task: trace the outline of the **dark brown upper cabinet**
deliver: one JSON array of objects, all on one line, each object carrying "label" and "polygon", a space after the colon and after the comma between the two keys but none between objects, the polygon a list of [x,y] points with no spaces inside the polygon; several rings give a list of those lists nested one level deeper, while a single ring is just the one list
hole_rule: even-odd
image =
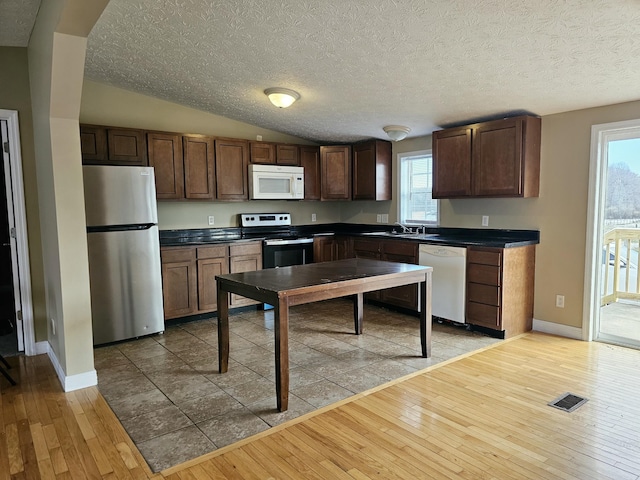
[{"label": "dark brown upper cabinet", "polygon": [[214,141],[212,137],[201,135],[183,135],[159,132],[148,132],[147,137],[149,164],[154,167],[156,182],[156,195],[158,199],[215,199],[214,166]]},{"label": "dark brown upper cabinet", "polygon": [[296,145],[280,144],[276,144],[276,163],[280,165],[284,165],[299,166],[299,147]]},{"label": "dark brown upper cabinet", "polygon": [[206,199],[211,200],[216,198],[215,185],[215,149],[213,137],[201,135],[185,135],[182,137],[183,143],[184,177],[185,185],[185,198],[190,199]]},{"label": "dark brown upper cabinet", "polygon": [[301,146],[299,150],[300,160],[300,166],[304,168],[304,200],[320,200],[321,196],[321,178],[320,155],[320,147],[308,146]]},{"label": "dark brown upper cabinet", "polygon": [[144,131],[138,129],[116,128],[92,125],[80,125],[80,132],[82,160],[84,164],[139,166],[147,166],[147,152]]},{"label": "dark brown upper cabinet", "polygon": [[215,139],[215,161],[217,200],[238,201],[248,200],[248,171],[249,141],[231,139]]},{"label": "dark brown upper cabinet", "polygon": [[539,184],[541,121],[540,117],[520,116],[437,131],[433,135],[433,171],[434,177],[433,198],[496,197],[536,197],[539,193]]},{"label": "dark brown upper cabinet", "polygon": [[375,140],[353,145],[353,200],[374,200],[378,201],[387,200],[391,200],[392,196],[391,175],[391,143],[387,141]]},{"label": "dark brown upper cabinet", "polygon": [[352,175],[351,158],[351,146],[320,146],[321,170],[321,200],[351,200]]},{"label": "dark brown upper cabinet", "polygon": [[181,135],[169,133],[153,132],[147,133],[147,140],[149,163],[154,169],[156,185],[156,197],[159,199],[185,199],[184,176],[183,149],[182,139]]},{"label": "dark brown upper cabinet", "polygon": [[464,127],[437,131],[433,133],[433,189],[432,194],[433,198],[443,198],[472,196],[471,183],[471,144],[472,128]]},{"label": "dark brown upper cabinet", "polygon": [[276,164],[276,145],[272,143],[256,141],[250,141],[250,163],[257,164]]}]

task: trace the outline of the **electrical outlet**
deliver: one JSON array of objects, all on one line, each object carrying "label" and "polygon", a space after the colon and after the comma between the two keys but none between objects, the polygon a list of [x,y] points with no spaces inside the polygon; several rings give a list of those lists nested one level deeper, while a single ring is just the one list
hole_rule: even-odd
[{"label": "electrical outlet", "polygon": [[382,223],[382,214],[377,214],[377,223]]},{"label": "electrical outlet", "polygon": [[52,318],[50,318],[50,320],[52,332],[53,335],[56,335],[56,324],[54,319]]},{"label": "electrical outlet", "polygon": [[256,140],[258,141],[262,141],[262,135],[256,135]]},{"label": "electrical outlet", "polygon": [[382,214],[382,223],[388,223],[389,219],[389,215],[387,214]]},{"label": "electrical outlet", "polygon": [[208,225],[210,225],[210,226],[215,224],[215,220],[213,215],[209,215],[211,216],[208,216]]},{"label": "electrical outlet", "polygon": [[556,295],[556,307],[560,308],[564,308],[565,299],[564,295]]},{"label": "electrical outlet", "polygon": [[317,217],[316,213],[312,213],[311,216],[311,220],[312,222],[316,222],[317,221]]},{"label": "electrical outlet", "polygon": [[485,216],[487,215],[483,216],[482,217],[482,226],[488,226],[489,224],[489,216]]}]

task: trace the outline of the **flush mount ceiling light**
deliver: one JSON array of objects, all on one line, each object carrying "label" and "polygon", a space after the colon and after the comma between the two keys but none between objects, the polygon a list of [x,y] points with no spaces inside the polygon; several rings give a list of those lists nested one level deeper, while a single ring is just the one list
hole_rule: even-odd
[{"label": "flush mount ceiling light", "polygon": [[268,97],[272,104],[280,108],[287,108],[300,98],[300,95],[296,92],[292,90],[284,88],[277,88],[267,88],[264,92]]},{"label": "flush mount ceiling light", "polygon": [[412,130],[408,127],[397,125],[390,125],[382,128],[387,134],[391,140],[395,141],[399,141],[405,139],[408,133]]}]

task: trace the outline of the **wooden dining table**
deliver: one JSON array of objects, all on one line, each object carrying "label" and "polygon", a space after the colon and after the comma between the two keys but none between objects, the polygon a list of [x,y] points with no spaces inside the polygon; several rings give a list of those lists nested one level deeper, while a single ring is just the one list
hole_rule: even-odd
[{"label": "wooden dining table", "polygon": [[220,373],[228,372],[229,352],[229,295],[233,293],[274,306],[275,357],[277,409],[281,412],[288,410],[289,380],[289,349],[288,345],[289,309],[292,306],[352,295],[354,308],[354,330],[356,335],[363,334],[363,293],[418,283],[420,295],[420,333],[422,357],[431,357],[431,267],[361,258],[352,258],[343,260],[275,268],[217,276],[219,368]]}]

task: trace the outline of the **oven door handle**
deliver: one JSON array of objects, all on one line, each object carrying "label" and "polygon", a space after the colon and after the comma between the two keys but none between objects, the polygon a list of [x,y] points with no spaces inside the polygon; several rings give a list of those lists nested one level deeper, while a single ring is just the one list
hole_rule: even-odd
[{"label": "oven door handle", "polygon": [[313,238],[302,238],[300,239],[294,239],[290,240],[284,239],[280,239],[264,240],[264,246],[283,245],[289,245],[302,244],[313,243]]}]

